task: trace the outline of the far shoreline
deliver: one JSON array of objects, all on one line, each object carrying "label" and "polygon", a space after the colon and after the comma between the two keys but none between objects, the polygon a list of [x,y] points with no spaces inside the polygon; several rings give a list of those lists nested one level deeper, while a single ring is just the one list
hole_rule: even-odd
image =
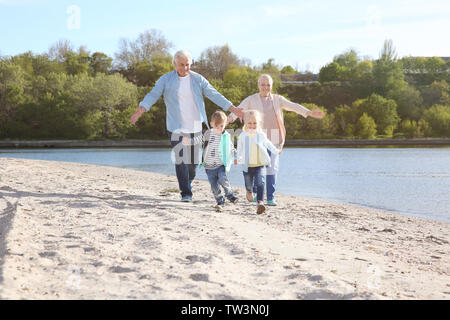
[{"label": "far shoreline", "polygon": [[[33,141],[29,140],[0,140],[0,149],[45,148],[153,148],[170,147],[170,142],[168,139],[162,140],[131,139],[133,140],[100,140],[96,141],[80,140],[37,140]],[[306,140],[287,140],[284,147],[375,147],[379,146],[388,147],[450,147],[450,139],[446,138],[423,138],[421,139],[328,139]]]}]

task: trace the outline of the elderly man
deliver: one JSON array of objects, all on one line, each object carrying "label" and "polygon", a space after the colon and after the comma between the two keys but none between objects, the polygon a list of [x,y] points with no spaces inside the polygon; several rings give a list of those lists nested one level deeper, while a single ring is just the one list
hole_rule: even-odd
[{"label": "elderly man", "polygon": [[205,96],[224,110],[233,112],[237,117],[242,118],[244,114],[242,110],[238,109],[215,89],[210,84],[204,77],[197,73],[190,70],[192,59],[189,52],[181,50],[174,55],[173,63],[175,70],[160,77],[153,88],[144,98],[140,103],[137,111],[132,116],[130,122],[134,125],[141,115],[150,109],[153,104],[163,95],[166,108],[166,124],[168,133],[175,156],[175,165],[176,173],[181,193],[182,201],[187,202],[192,201],[192,182],[195,177],[196,171],[199,161],[199,145],[193,146],[185,146],[181,143],[183,136],[193,137],[201,135],[203,121],[209,129],[203,96]]},{"label": "elderly man", "polygon": [[[278,148],[282,149],[285,142],[286,130],[284,124],[283,113],[283,109],[294,112],[305,117],[311,117],[319,119],[324,118],[324,113],[318,109],[311,111],[299,104],[290,101],[280,95],[272,94],[273,80],[269,74],[264,74],[259,77],[258,84],[259,92],[244,99],[238,108],[245,110],[257,109],[263,116],[263,121],[262,128],[266,133],[269,140]],[[271,166],[267,167],[266,176],[267,204],[273,206],[277,205],[274,197],[279,161],[279,155],[269,151],[271,158]],[[237,117],[233,115],[230,115],[227,120],[232,123]]]}]

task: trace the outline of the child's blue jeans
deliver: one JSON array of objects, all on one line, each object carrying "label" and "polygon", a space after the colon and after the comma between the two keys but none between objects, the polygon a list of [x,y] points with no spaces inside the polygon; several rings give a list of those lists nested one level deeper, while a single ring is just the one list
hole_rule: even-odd
[{"label": "child's blue jeans", "polygon": [[221,166],[215,169],[205,169],[206,173],[208,177],[208,180],[211,186],[211,189],[216,200],[217,204],[221,205],[225,203],[225,199],[221,191],[220,186],[222,186],[225,192],[225,197],[230,200],[234,198],[234,195],[232,191],[231,186],[228,180],[224,166]]},{"label": "child's blue jeans", "polygon": [[246,187],[247,192],[252,192],[254,186],[256,187],[257,201],[263,201],[264,197],[265,181],[265,169],[264,165],[259,167],[248,167],[248,171],[247,172],[243,172],[245,184],[245,189]]}]

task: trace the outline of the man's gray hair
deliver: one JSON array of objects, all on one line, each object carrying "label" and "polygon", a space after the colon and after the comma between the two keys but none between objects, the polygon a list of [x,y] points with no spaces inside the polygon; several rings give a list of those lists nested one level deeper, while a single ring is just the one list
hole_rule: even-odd
[{"label": "man's gray hair", "polygon": [[265,78],[269,80],[270,84],[273,84],[273,80],[271,76],[268,74],[263,74],[259,77],[258,82],[259,85],[261,81],[261,80]]},{"label": "man's gray hair", "polygon": [[174,65],[178,58],[184,58],[188,60],[190,65],[192,62],[192,57],[190,53],[188,51],[184,50],[180,50],[176,52],[173,58],[173,63]]}]

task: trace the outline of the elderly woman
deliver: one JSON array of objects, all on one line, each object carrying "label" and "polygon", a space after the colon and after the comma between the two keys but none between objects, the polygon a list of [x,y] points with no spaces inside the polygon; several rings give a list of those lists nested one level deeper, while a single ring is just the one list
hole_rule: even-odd
[{"label": "elderly woman", "polygon": [[[321,119],[324,117],[324,113],[318,109],[311,111],[299,104],[291,102],[282,96],[272,93],[273,78],[268,74],[264,74],[259,77],[258,84],[259,92],[244,99],[238,107],[245,111],[254,109],[259,111],[263,116],[263,122],[262,126],[267,135],[268,139],[278,148],[282,149],[285,143],[286,131],[283,118],[283,109],[294,112],[305,117],[311,117]],[[271,159],[271,165],[266,168],[266,178],[267,204],[274,206],[277,204],[274,198],[279,161],[279,154],[269,152]],[[229,122],[233,122],[237,117],[232,114],[229,117]]]}]

